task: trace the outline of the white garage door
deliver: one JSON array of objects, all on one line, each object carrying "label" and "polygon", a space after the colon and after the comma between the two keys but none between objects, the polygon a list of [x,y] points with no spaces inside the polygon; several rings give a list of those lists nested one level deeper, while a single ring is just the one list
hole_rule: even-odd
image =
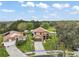
[{"label": "white garage door", "polygon": [[4,42],[4,46],[8,46],[15,45],[16,44],[16,40],[12,41]]}]

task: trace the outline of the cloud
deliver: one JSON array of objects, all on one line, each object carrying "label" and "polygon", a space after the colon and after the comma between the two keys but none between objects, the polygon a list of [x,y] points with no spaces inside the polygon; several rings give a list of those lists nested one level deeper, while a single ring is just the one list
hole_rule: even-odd
[{"label": "cloud", "polygon": [[58,15],[54,13],[50,13],[52,14],[49,14],[49,16],[56,16]]},{"label": "cloud", "polygon": [[72,9],[77,10],[79,10],[79,6],[73,6]]},{"label": "cloud", "polygon": [[15,10],[5,9],[0,10],[3,12],[15,12]]},{"label": "cloud", "polygon": [[17,2],[23,3],[26,1],[19,1]]},{"label": "cloud", "polygon": [[44,15],[43,18],[48,19],[50,17],[48,17]]},{"label": "cloud", "polygon": [[33,10],[28,10],[29,14],[30,13],[36,12]]},{"label": "cloud", "polygon": [[73,12],[69,12],[69,14],[79,14],[79,11],[71,11]]},{"label": "cloud", "polygon": [[0,7],[2,5],[1,1],[0,3]]},{"label": "cloud", "polygon": [[40,8],[44,8],[45,9],[49,7],[47,4],[41,2],[37,4],[36,4],[32,2],[31,2],[19,1],[21,4],[21,6],[26,7],[35,7],[35,6]]},{"label": "cloud", "polygon": [[21,6],[26,7],[35,7],[35,4],[32,2],[25,2],[21,1]]},{"label": "cloud", "polygon": [[76,6],[72,6],[72,9],[75,10],[68,13],[69,14],[79,14],[79,6],[75,5]]},{"label": "cloud", "polygon": [[71,5],[67,3],[63,4],[59,3],[55,3],[51,6],[58,9],[69,8],[70,6]]},{"label": "cloud", "polygon": [[46,10],[49,6],[47,4],[39,2],[41,3],[35,5],[40,8],[45,8]]},{"label": "cloud", "polygon": [[33,19],[37,19],[39,17],[35,16],[32,16]]}]

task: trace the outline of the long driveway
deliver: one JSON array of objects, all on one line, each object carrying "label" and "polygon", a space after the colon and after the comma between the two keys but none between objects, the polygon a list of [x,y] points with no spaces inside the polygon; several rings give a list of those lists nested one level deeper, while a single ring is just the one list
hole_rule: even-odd
[{"label": "long driveway", "polygon": [[45,50],[41,41],[35,41],[34,44],[35,50],[35,54],[38,55],[46,55],[48,53],[42,51],[46,51]]},{"label": "long driveway", "polygon": [[14,45],[15,46],[12,46],[6,47],[6,49],[10,57],[26,57],[28,56],[23,53]]}]

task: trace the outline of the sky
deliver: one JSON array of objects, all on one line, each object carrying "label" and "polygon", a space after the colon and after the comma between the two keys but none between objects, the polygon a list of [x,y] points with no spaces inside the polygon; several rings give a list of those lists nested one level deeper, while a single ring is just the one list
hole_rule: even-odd
[{"label": "sky", "polygon": [[33,20],[46,21],[50,21],[65,20],[79,20],[79,1],[0,1],[0,21],[15,21],[21,19],[28,21]]}]

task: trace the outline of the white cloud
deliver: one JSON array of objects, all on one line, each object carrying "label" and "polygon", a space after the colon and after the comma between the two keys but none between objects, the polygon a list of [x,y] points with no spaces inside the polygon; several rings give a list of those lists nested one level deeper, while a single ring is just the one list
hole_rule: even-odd
[{"label": "white cloud", "polygon": [[23,1],[19,1],[17,2],[24,3],[24,1]]},{"label": "white cloud", "polygon": [[49,19],[47,18],[50,18],[44,15],[43,18]]},{"label": "white cloud", "polygon": [[41,3],[35,5],[40,8],[45,8],[45,9],[49,7],[47,4],[39,2]]},{"label": "white cloud", "polygon": [[36,15],[30,17],[32,18],[32,19],[36,21],[39,20],[38,16],[34,16]]},{"label": "white cloud", "polygon": [[79,6],[73,6],[72,9],[79,10]]},{"label": "white cloud", "polygon": [[39,17],[35,16],[32,16],[33,19],[37,19]]},{"label": "white cloud", "polygon": [[79,14],[79,6],[77,5],[73,6],[72,5],[72,9],[75,10],[68,13],[69,14]]},{"label": "white cloud", "polygon": [[69,12],[69,14],[79,14],[79,11],[71,11],[73,12]]},{"label": "white cloud", "polygon": [[56,3],[52,5],[52,7],[60,9],[62,6],[58,3]]},{"label": "white cloud", "polygon": [[2,5],[1,1],[0,3],[0,7]]},{"label": "white cloud", "polygon": [[56,16],[58,15],[54,13],[50,13],[52,14],[49,14],[49,16]]},{"label": "white cloud", "polygon": [[25,2],[27,3],[21,2],[21,6],[26,7],[26,6],[29,7],[35,7],[35,4],[32,2]]},{"label": "white cloud", "polygon": [[52,6],[52,7],[60,9],[67,8],[71,7],[69,6],[71,5],[66,3],[64,4],[58,3],[54,3]]},{"label": "white cloud", "polygon": [[0,10],[3,12],[15,12],[15,10],[5,9]]},{"label": "white cloud", "polygon": [[30,13],[36,12],[33,10],[28,10],[29,14]]}]

